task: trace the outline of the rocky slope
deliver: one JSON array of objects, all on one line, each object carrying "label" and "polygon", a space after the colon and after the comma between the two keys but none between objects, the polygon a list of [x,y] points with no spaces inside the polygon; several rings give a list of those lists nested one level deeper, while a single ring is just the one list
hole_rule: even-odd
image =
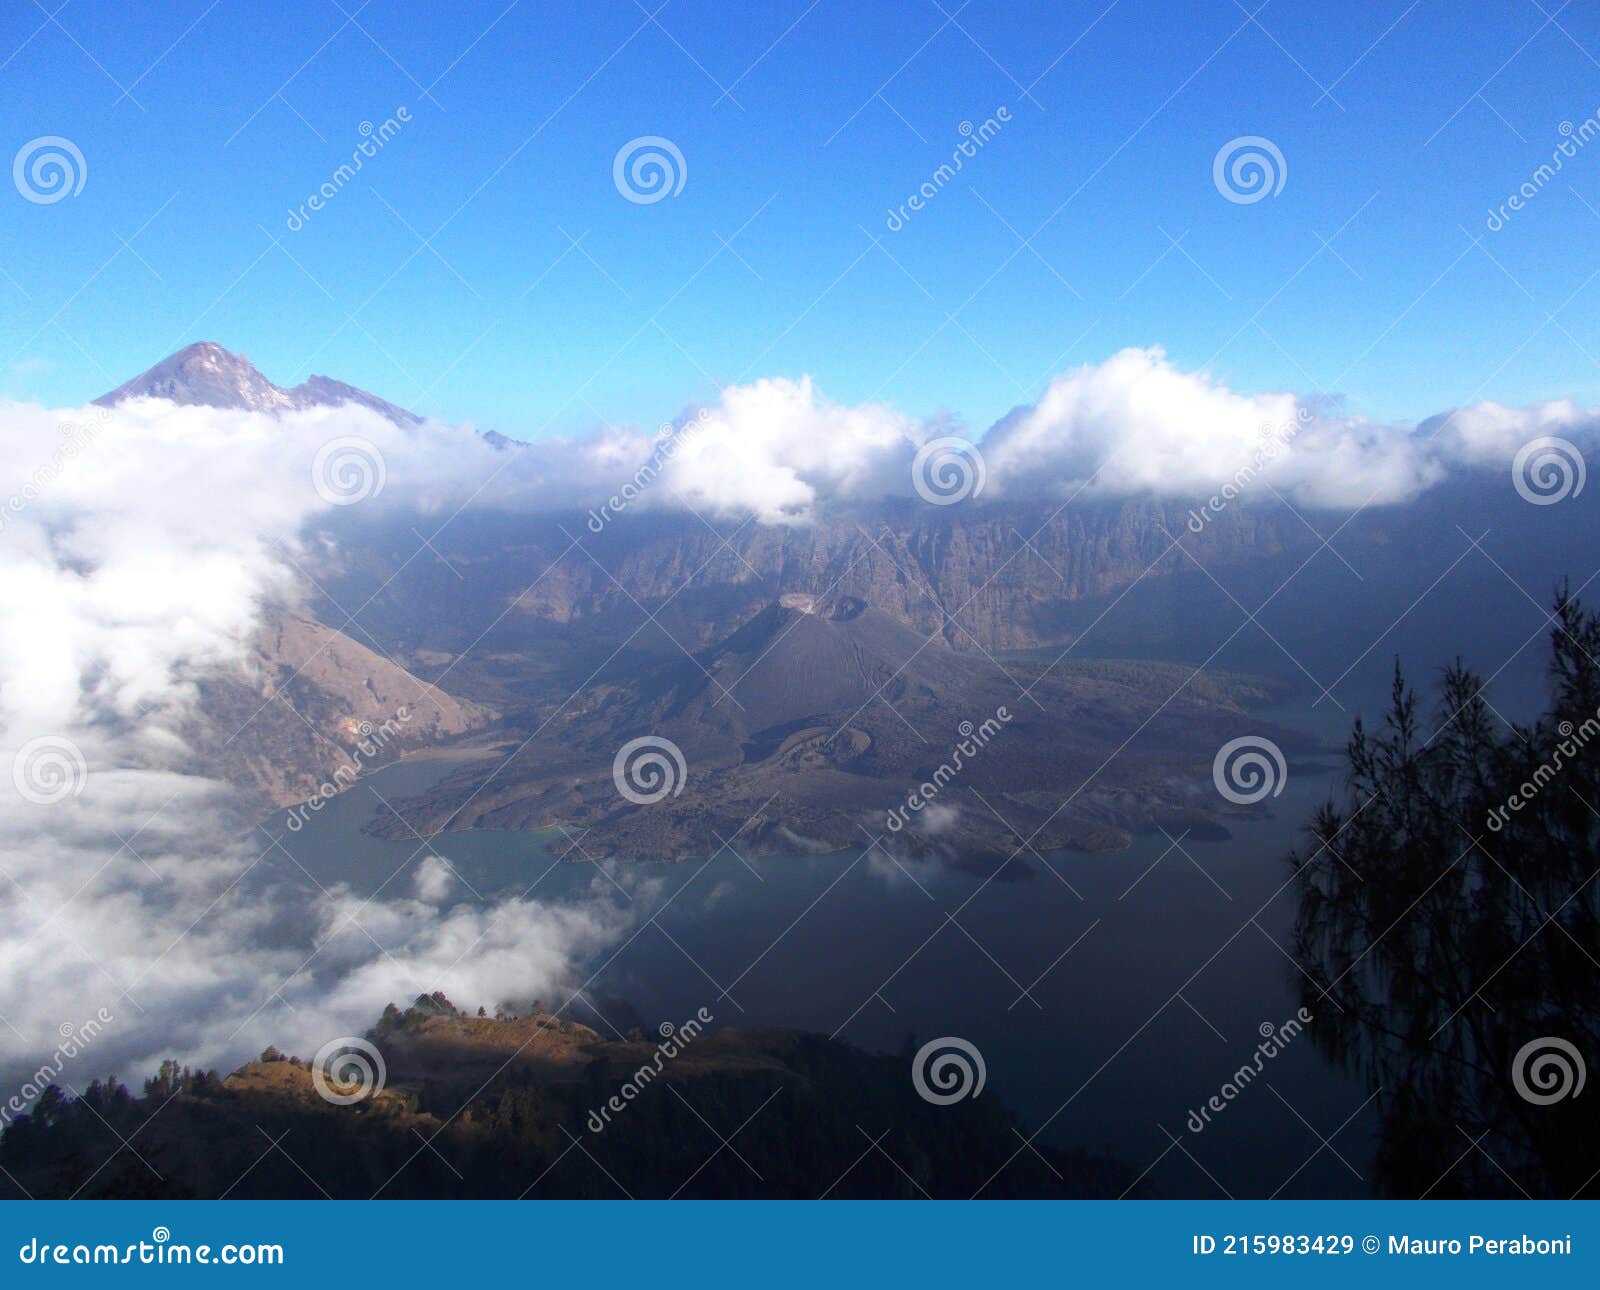
[{"label": "rocky slope", "polygon": [[343,633],[282,609],[269,611],[243,667],[198,678],[205,721],[195,737],[197,753],[209,772],[247,789],[267,805],[281,807],[305,801],[327,783],[341,791],[359,775],[414,749],[445,743],[488,725],[494,711],[447,694]]}]

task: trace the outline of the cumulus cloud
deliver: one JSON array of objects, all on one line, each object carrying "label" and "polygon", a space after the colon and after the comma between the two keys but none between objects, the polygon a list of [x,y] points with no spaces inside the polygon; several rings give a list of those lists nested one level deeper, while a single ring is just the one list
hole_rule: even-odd
[{"label": "cumulus cloud", "polygon": [[1159,348],[1133,349],[1055,377],[1037,403],[1016,409],[990,429],[980,443],[994,496],[1123,497],[1141,494],[1179,498],[1204,496],[1246,474],[1252,487],[1265,494],[1264,484],[1300,505],[1334,508],[1408,501],[1462,467],[1508,467],[1518,448],[1533,436],[1553,434],[1592,440],[1600,426],[1600,411],[1561,401],[1517,409],[1486,403],[1464,407],[1411,427],[1345,415],[1336,404],[1283,392],[1242,394],[1207,373],[1182,371]]},{"label": "cumulus cloud", "polygon": [[922,437],[916,421],[882,404],[843,406],[819,396],[809,377],[798,381],[772,379],[726,390],[718,404],[701,410],[682,430],[682,446],[663,473],[664,496],[697,508],[751,510],[764,522],[807,518],[820,499],[882,496],[908,489],[906,467]]},{"label": "cumulus cloud", "polygon": [[1128,349],[1097,366],[1084,366],[1053,379],[1039,402],[1016,410],[993,428],[984,440],[985,458],[997,482],[1014,488],[1049,479],[1071,482],[1093,479],[1109,493],[1166,489],[1172,479],[1208,482],[1221,463],[1254,451],[1263,427],[1292,426],[1298,421],[1298,401],[1289,394],[1239,395],[1206,377],[1176,370],[1159,350]]},{"label": "cumulus cloud", "polygon": [[702,513],[752,515],[762,523],[808,522],[819,506],[835,501],[910,493],[910,462],[930,428],[884,404],[842,405],[822,396],[809,378],[764,380],[725,389],[717,402],[693,407],[652,431],[637,427],[606,426],[577,437],[545,440],[518,448],[491,467],[492,481],[474,490],[475,503],[524,509],[600,510],[603,516],[626,509],[693,509]]}]

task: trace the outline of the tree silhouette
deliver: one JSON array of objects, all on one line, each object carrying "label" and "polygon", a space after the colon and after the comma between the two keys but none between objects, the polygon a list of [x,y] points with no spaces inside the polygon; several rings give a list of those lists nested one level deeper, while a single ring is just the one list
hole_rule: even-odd
[{"label": "tree silhouette", "polygon": [[1587,1067],[1600,1059],[1600,618],[1563,591],[1556,597],[1550,634],[1550,710],[1530,725],[1506,725],[1484,698],[1485,682],[1458,660],[1442,674],[1437,712],[1427,721],[1397,662],[1390,708],[1379,730],[1369,732],[1359,719],[1349,740],[1347,798],[1319,809],[1308,828],[1314,847],[1291,857],[1299,896],[1294,948],[1308,975],[1300,985],[1318,1043],[1344,1067],[1363,1073],[1375,1089],[1380,1125],[1376,1184],[1382,1192],[1402,1196],[1600,1195],[1600,1092],[1582,1093]]}]

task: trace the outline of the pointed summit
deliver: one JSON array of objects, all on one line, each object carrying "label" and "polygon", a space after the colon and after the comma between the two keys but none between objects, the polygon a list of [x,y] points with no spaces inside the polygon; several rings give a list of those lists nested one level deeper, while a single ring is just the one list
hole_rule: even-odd
[{"label": "pointed summit", "polygon": [[93,402],[106,407],[139,397],[162,398],[177,404],[275,413],[312,407],[331,407],[352,403],[361,405],[402,426],[418,425],[423,418],[360,389],[318,374],[295,387],[286,389],[273,384],[244,357],[206,340],[188,346]]},{"label": "pointed summit", "polygon": [[107,407],[137,397],[163,398],[179,404],[268,411],[281,411],[291,406],[287,394],[265,378],[244,356],[234,354],[214,342],[198,342],[178,351],[139,376],[94,401]]}]

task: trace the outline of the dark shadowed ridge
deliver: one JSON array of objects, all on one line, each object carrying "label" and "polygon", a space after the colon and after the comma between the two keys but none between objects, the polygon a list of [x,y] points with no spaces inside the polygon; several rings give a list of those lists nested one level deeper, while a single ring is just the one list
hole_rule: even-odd
[{"label": "dark shadowed ridge", "polygon": [[[383,1083],[338,1105],[319,1094],[309,1063],[271,1049],[226,1077],[165,1062],[140,1095],[114,1080],[89,1084],[80,1097],[54,1085],[0,1137],[0,1197],[171,1198],[609,1198],[614,1196],[766,1199],[839,1198],[1099,1198],[1152,1194],[1145,1179],[1108,1154],[1038,1144],[1027,1154],[1016,1148],[1023,1124],[990,1093],[942,1106],[924,1100],[910,1076],[912,1039],[899,1056],[871,1054],[820,1034],[770,1028],[714,1028],[666,1050],[641,1028],[609,1037],[573,1019],[539,1011],[472,1017],[436,991],[402,1012],[392,1004],[366,1039],[382,1055]],[[737,1152],[714,1152],[698,1166],[684,1144],[703,1141],[710,1126],[740,1123]],[[261,1134],[292,1135],[295,1155],[261,1151]],[[883,1151],[862,1153],[862,1124],[871,1124]],[[136,1160],[119,1148],[143,1125]]]},{"label": "dark shadowed ridge", "polygon": [[318,374],[291,388],[278,387],[255,368],[247,358],[210,341],[190,345],[93,402],[109,407],[139,397],[161,398],[182,405],[269,412],[279,412],[354,404],[364,407],[403,427],[421,425],[422,417],[360,389]]}]

